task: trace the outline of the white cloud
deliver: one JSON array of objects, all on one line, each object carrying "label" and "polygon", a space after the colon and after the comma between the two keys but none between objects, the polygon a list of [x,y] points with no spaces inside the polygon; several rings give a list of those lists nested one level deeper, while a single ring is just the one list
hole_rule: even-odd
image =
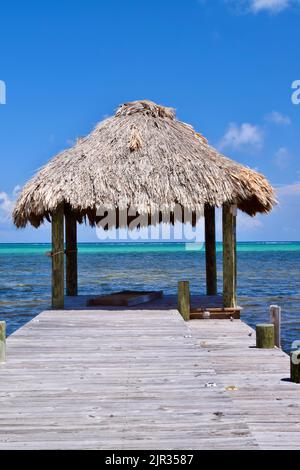
[{"label": "white cloud", "polygon": [[[268,223],[268,219],[263,215],[259,215],[252,217],[239,210],[237,218],[237,237],[238,241],[262,240],[264,236],[264,231],[266,223]],[[222,209],[216,209],[216,238],[218,241],[222,241]]]},{"label": "white cloud", "polygon": [[292,196],[300,196],[300,181],[298,182],[297,182],[286,185],[279,186],[277,189],[277,193],[279,198],[281,197]]},{"label": "white cloud", "polygon": [[272,123],[279,125],[289,125],[291,124],[291,120],[288,116],[284,115],[279,112],[275,111],[273,111],[265,116],[265,120]]},{"label": "white cloud", "polygon": [[10,199],[9,195],[8,194],[4,192],[0,192],[0,222],[4,222],[8,221],[11,215],[14,205],[14,201]]},{"label": "white cloud", "polygon": [[291,158],[290,154],[287,148],[285,147],[280,147],[275,154],[275,163],[277,167],[281,170],[283,170],[287,168],[289,166]]},{"label": "white cloud", "polygon": [[299,0],[225,0],[225,2],[233,6],[238,12],[243,13],[251,13],[256,14],[262,12],[267,12],[271,14],[276,14],[281,12],[295,5],[299,5]]},{"label": "white cloud", "polygon": [[239,211],[238,216],[238,229],[242,231],[246,231],[259,229],[259,228],[263,227],[263,224],[261,220],[257,216],[255,217],[251,217],[243,212]]},{"label": "white cloud", "polygon": [[271,13],[277,13],[289,7],[293,2],[290,0],[251,0],[250,3],[250,7],[253,12],[256,13],[263,11],[267,11]]},{"label": "white cloud", "polygon": [[20,185],[16,185],[13,190],[12,193],[12,195],[16,198],[17,198],[22,188]]},{"label": "white cloud", "polygon": [[13,190],[11,195],[3,191],[0,191],[0,223],[6,223],[12,220],[11,219],[12,212],[14,208],[16,197],[17,197],[20,190],[21,189],[19,185],[17,185]]},{"label": "white cloud", "polygon": [[219,149],[231,148],[236,149],[240,149],[244,147],[253,147],[258,148],[262,147],[264,138],[263,133],[259,127],[248,123],[244,123],[240,125],[235,123],[231,123],[228,129],[222,139],[219,145]]}]

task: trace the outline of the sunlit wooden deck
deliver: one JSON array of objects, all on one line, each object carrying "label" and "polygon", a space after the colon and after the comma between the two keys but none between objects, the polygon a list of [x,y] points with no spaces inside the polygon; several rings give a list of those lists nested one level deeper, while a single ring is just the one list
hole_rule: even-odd
[{"label": "sunlit wooden deck", "polygon": [[[78,309],[59,311],[45,311],[7,339],[7,362],[0,365],[0,449],[219,449],[300,448],[300,386],[283,380],[289,376],[289,358],[279,350],[258,350],[254,348],[255,338],[249,327],[239,320],[197,320],[185,323],[177,311],[171,308],[159,309],[146,307],[120,310]],[[237,390],[226,390],[233,385]]]}]

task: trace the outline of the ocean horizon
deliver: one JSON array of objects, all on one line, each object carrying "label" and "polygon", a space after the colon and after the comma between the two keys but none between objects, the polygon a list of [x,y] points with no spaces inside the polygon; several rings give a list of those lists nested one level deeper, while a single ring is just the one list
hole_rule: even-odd
[{"label": "ocean horizon", "polygon": [[[157,251],[187,251],[191,250],[200,251],[205,251],[205,244],[201,243],[181,241],[164,241],[160,240],[154,241],[148,241],[140,240],[134,241],[117,240],[113,241],[85,242],[78,242],[78,253],[114,252]],[[243,241],[237,243],[237,252],[243,252],[258,251],[262,252],[271,251],[287,251],[291,252],[300,251],[300,241]],[[25,243],[10,243],[0,242],[0,254],[19,254],[24,253],[41,254],[44,252],[51,251],[51,243],[45,242]],[[222,242],[217,240],[216,245],[217,252],[222,252]]]},{"label": "ocean horizon", "polygon": [[[150,242],[119,242],[83,242],[78,244],[78,256],[79,294],[100,294],[113,292],[125,289],[143,289],[163,290],[165,294],[176,294],[178,280],[189,279],[192,294],[205,294],[205,253],[203,245],[195,245],[183,242],[166,242],[162,241]],[[269,320],[269,306],[274,303],[282,306],[282,339],[284,349],[289,352],[293,341],[300,339],[300,241],[262,242],[237,242],[238,262],[238,302],[243,308],[241,318],[250,326]],[[0,319],[6,321],[9,335],[43,310],[51,307],[51,258],[44,255],[51,250],[51,243],[0,243],[0,304],[1,308]],[[222,243],[217,243],[218,292],[222,292]]]}]

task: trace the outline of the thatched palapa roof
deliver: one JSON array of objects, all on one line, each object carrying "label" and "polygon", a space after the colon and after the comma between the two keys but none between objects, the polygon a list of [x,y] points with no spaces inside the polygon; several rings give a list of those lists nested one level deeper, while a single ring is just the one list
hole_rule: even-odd
[{"label": "thatched palapa roof", "polygon": [[18,199],[13,215],[15,224],[19,227],[23,227],[29,222],[37,228],[46,219],[51,220],[51,214],[60,203],[66,203],[76,214],[79,223],[86,217],[92,225],[96,222],[96,211],[100,206],[113,207],[123,207],[124,203],[136,208],[140,214],[149,213],[162,206],[173,208],[177,203],[191,211],[198,211],[205,203],[218,207],[227,202],[237,204],[238,208],[250,215],[269,212],[275,202],[274,191],[263,175],[227,158],[211,147],[203,136],[195,131],[193,127],[176,119],[174,110],[156,104],[150,101],[145,100],[126,103],[119,107],[115,115],[99,123],[88,136],[80,140],[71,148],[64,150],[47,163],[25,186]]}]

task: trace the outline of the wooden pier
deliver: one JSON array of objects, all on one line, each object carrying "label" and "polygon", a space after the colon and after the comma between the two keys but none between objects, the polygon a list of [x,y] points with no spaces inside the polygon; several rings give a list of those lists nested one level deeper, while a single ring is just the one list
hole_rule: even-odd
[{"label": "wooden pier", "polygon": [[72,298],[65,303],[74,309],[59,311],[50,310],[43,312],[8,338],[6,363],[0,365],[0,449],[243,449],[300,449],[300,385],[289,382],[289,357],[279,349],[265,350],[255,348],[255,333],[241,320],[192,320],[185,323],[176,309],[167,304],[164,309],[151,304],[129,309],[88,309],[76,304],[81,298]]}]

